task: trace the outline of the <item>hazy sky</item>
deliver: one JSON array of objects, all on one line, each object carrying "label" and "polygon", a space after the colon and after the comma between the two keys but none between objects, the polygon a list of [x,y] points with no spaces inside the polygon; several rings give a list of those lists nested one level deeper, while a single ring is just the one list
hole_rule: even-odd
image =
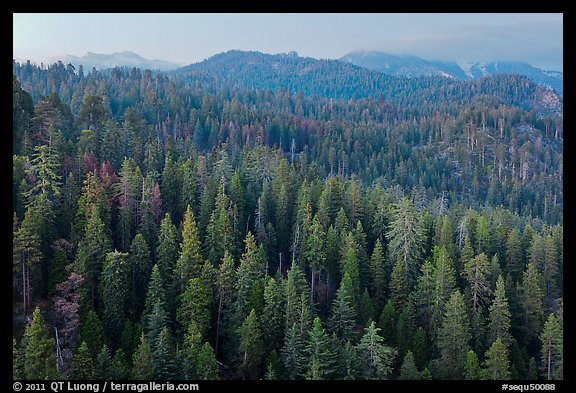
[{"label": "hazy sky", "polygon": [[88,52],[105,53],[132,51],[146,58],[172,61],[183,65],[200,61],[215,54],[232,49],[255,50],[270,53],[297,51],[299,55],[320,58],[338,58],[353,50],[377,50],[394,54],[413,54],[429,60],[482,61],[523,61],[545,69],[563,70],[563,14],[317,14],[13,14],[13,57],[20,59],[30,59],[36,61],[52,61],[65,54],[80,56]]}]

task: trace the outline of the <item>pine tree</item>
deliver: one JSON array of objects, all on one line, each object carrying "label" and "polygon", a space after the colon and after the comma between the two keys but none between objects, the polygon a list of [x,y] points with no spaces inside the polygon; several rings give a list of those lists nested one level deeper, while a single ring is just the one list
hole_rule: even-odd
[{"label": "pine tree", "polygon": [[385,294],[387,289],[386,270],[383,253],[383,248],[379,238],[378,240],[377,238],[370,261],[370,268],[371,284],[370,288],[375,307],[376,310],[380,310],[384,305]]},{"label": "pine tree", "polygon": [[412,353],[413,351],[414,359],[415,363],[418,369],[423,369],[428,363],[430,355],[429,354],[429,347],[428,342],[425,331],[422,327],[418,327],[411,343]]},{"label": "pine tree", "polygon": [[198,328],[202,336],[206,335],[209,328],[210,320],[209,298],[206,290],[199,278],[191,278],[187,287],[181,298],[181,305],[177,312],[177,320],[182,331],[187,328],[190,322],[194,322]]},{"label": "pine tree", "polygon": [[18,281],[18,275],[22,274],[21,286],[23,309],[25,315],[29,312],[33,292],[32,287],[32,283],[36,282],[40,273],[40,268],[43,257],[40,247],[40,238],[34,224],[34,209],[28,209],[20,227],[14,232],[13,239],[13,270],[15,274],[14,278]]},{"label": "pine tree", "polygon": [[216,197],[214,210],[212,212],[207,227],[205,243],[205,254],[210,262],[215,264],[223,258],[225,250],[233,250],[235,245],[233,235],[233,229],[229,213],[230,201],[224,190],[224,184],[222,181]]},{"label": "pine tree", "polygon": [[104,344],[104,328],[102,323],[97,314],[92,310],[90,310],[87,315],[86,319],[82,327],[81,336],[82,340],[86,342],[90,351],[92,358],[96,357],[100,350]]},{"label": "pine tree", "polygon": [[127,288],[127,264],[126,260],[128,254],[115,251],[107,254],[102,276],[103,322],[106,334],[112,341],[117,343],[122,331],[126,314],[126,305],[128,297]]},{"label": "pine tree", "polygon": [[178,232],[176,228],[172,223],[170,214],[167,212],[161,222],[156,251],[157,263],[160,275],[163,285],[164,297],[166,301],[166,306],[170,316],[174,316],[178,297],[176,291],[176,263],[178,259]]},{"label": "pine tree", "polygon": [[563,332],[562,334],[563,328],[554,314],[550,314],[547,319],[544,325],[544,328],[540,336],[541,344],[542,362],[545,372],[544,376],[549,380],[563,379]]},{"label": "pine tree", "polygon": [[403,267],[401,259],[397,258],[396,262],[393,268],[390,278],[390,296],[394,305],[395,309],[399,310],[403,309],[408,297],[408,282],[406,272]]},{"label": "pine tree", "polygon": [[521,330],[524,343],[529,343],[535,340],[541,330],[544,318],[543,309],[543,280],[542,276],[538,271],[537,266],[533,263],[529,263],[523,274],[521,285],[519,289],[523,315]]},{"label": "pine tree", "polygon": [[356,249],[356,244],[353,237],[352,232],[349,232],[345,240],[342,259],[341,263],[342,267],[342,273],[343,277],[348,273],[351,284],[350,291],[349,292],[355,306],[360,302],[360,273]]},{"label": "pine tree", "polygon": [[176,278],[182,291],[184,291],[188,283],[191,278],[199,277],[202,266],[204,262],[201,253],[201,246],[194,214],[189,205],[184,215],[182,235],[182,242],[180,245],[180,250],[179,257],[176,264],[177,277]]},{"label": "pine tree", "polygon": [[514,281],[517,281],[520,277],[522,270],[522,250],[521,239],[519,234],[516,228],[513,228],[510,232],[506,244],[506,264],[507,272],[512,275]]},{"label": "pine tree", "polygon": [[264,292],[264,307],[262,317],[261,326],[267,326],[262,332],[263,333],[264,353],[270,353],[274,350],[279,350],[284,336],[284,314],[283,316],[284,309],[283,298],[275,278],[268,278]]},{"label": "pine tree", "polygon": [[391,366],[397,351],[385,345],[383,338],[377,333],[381,330],[376,327],[373,321],[366,329],[358,345],[358,352],[362,379],[389,379],[392,371]]},{"label": "pine tree", "polygon": [[395,343],[396,333],[396,314],[394,305],[391,299],[389,299],[382,311],[379,322],[379,327],[380,327],[385,341],[388,345],[392,345]]},{"label": "pine tree", "polygon": [[304,374],[306,365],[305,356],[305,343],[299,334],[296,322],[294,322],[291,326],[287,328],[283,347],[281,353],[285,371],[286,378],[291,380],[298,379]]},{"label": "pine tree", "polygon": [[200,380],[219,380],[218,367],[216,357],[213,349],[209,343],[205,342],[200,349],[197,357],[196,374]]},{"label": "pine tree", "polygon": [[94,370],[89,350],[86,342],[82,342],[82,343],[78,348],[72,362],[71,379],[82,380],[91,380],[94,376]]},{"label": "pine tree", "polygon": [[12,380],[18,380],[23,379],[23,371],[24,373],[22,361],[23,356],[22,349],[17,346],[16,340],[17,339],[13,338],[13,343],[12,360],[13,358],[12,367]]},{"label": "pine tree", "polygon": [[239,373],[242,379],[258,379],[260,372],[260,363],[262,362],[263,350],[262,336],[255,310],[253,308],[238,331],[240,337],[240,344],[238,348],[238,351],[241,358],[241,363],[238,369]]},{"label": "pine tree", "polygon": [[403,198],[395,207],[393,220],[390,224],[390,228],[386,235],[389,242],[389,249],[391,260],[400,261],[405,273],[409,278],[416,274],[419,259],[423,251],[422,246],[424,239],[424,232],[413,205],[408,198]]},{"label": "pine tree", "polygon": [[506,296],[503,276],[500,275],[496,283],[496,289],[494,295],[494,299],[489,309],[489,322],[488,329],[489,337],[488,335],[489,342],[495,342],[499,337],[506,348],[509,348],[511,343],[512,338],[510,334],[510,318],[511,316],[508,305],[508,300]]},{"label": "pine tree", "polygon": [[173,345],[167,328],[164,327],[156,339],[155,347],[153,350],[153,379],[160,380],[169,380],[176,379],[177,375],[177,367],[175,363],[175,355]]},{"label": "pine tree", "polygon": [[165,309],[165,305],[160,301],[156,301],[149,316],[144,329],[147,335],[147,338],[153,351],[155,351],[158,337],[163,329],[167,327],[167,313]]},{"label": "pine tree", "polygon": [[111,378],[111,373],[112,361],[109,349],[105,343],[97,356],[94,366],[94,371],[93,375],[94,379],[99,380],[106,380]]},{"label": "pine tree", "polygon": [[457,290],[455,290],[446,306],[443,322],[438,334],[437,346],[440,352],[441,371],[445,378],[458,379],[462,378],[464,370],[465,361],[469,348],[468,344],[471,338],[469,319],[466,309],[463,295]]},{"label": "pine tree", "polygon": [[400,369],[400,374],[398,378],[400,380],[420,380],[420,373],[419,373],[414,360],[414,356],[411,351],[407,351]]},{"label": "pine tree", "polygon": [[146,293],[151,275],[152,263],[148,245],[142,234],[137,234],[133,240],[130,248],[130,252],[127,260],[128,264],[127,269],[130,274],[131,300],[131,311],[135,319],[139,318],[145,305]]},{"label": "pine tree", "polygon": [[487,281],[488,263],[487,256],[483,253],[481,253],[474,258],[468,261],[465,265],[462,274],[468,282],[470,286],[472,309],[475,314],[478,306],[484,307],[485,302],[490,292],[490,288]]},{"label": "pine tree", "polygon": [[46,327],[44,318],[41,313],[39,307],[36,307],[33,313],[31,324],[26,326],[22,343],[24,355],[23,363],[24,379],[52,379],[56,377],[56,361],[54,353],[54,342]]},{"label": "pine tree", "polygon": [[164,284],[160,271],[159,267],[156,263],[152,268],[146,294],[146,299],[144,303],[144,307],[141,318],[142,324],[144,327],[147,321],[153,310],[154,304],[159,301],[165,307],[167,303]]},{"label": "pine tree", "polygon": [[170,153],[168,152],[165,157],[165,161],[162,176],[162,180],[160,185],[163,198],[164,206],[166,206],[166,210],[178,223],[181,216],[180,204],[182,185],[182,174],[179,167],[174,162]]},{"label": "pine tree", "polygon": [[[220,266],[217,280],[218,290],[218,308],[216,324],[216,337],[215,352],[218,353],[221,332],[226,331],[226,325],[229,321],[230,308],[233,303],[235,290],[234,285],[236,280],[234,266],[234,262],[230,253],[226,250]],[[224,330],[220,327],[224,322]]]},{"label": "pine tree", "polygon": [[85,284],[90,297],[90,302],[92,309],[96,309],[97,304],[97,290],[101,277],[101,272],[104,262],[111,247],[110,241],[104,230],[104,224],[100,218],[99,211],[96,205],[92,210],[88,219],[86,226],[85,236],[80,242],[78,246],[76,271],[86,279]]},{"label": "pine tree", "polygon": [[467,354],[464,369],[464,379],[469,380],[478,380],[483,379],[483,371],[480,366],[478,358],[476,354],[473,350],[469,350]]},{"label": "pine tree", "polygon": [[500,338],[497,338],[486,353],[485,358],[486,374],[489,379],[498,380],[503,380],[510,379],[510,370],[509,372],[510,364],[508,351]]},{"label": "pine tree", "polygon": [[312,328],[309,335],[309,341],[306,348],[309,360],[308,365],[308,370],[306,374],[307,379],[315,380],[330,379],[335,371],[336,356],[331,347],[330,337],[323,328],[319,317],[316,317],[313,322]]},{"label": "pine tree", "polygon": [[127,363],[126,356],[122,348],[118,348],[115,353],[112,359],[112,363],[110,371],[110,378],[117,380],[123,380],[128,379],[130,372],[129,367]]},{"label": "pine tree", "polygon": [[314,298],[317,288],[315,283],[321,271],[324,267],[326,258],[325,247],[326,240],[324,230],[319,220],[318,215],[315,215],[310,228],[310,232],[307,239],[306,254],[306,259],[311,270],[312,277],[311,278],[311,304],[315,303]]},{"label": "pine tree", "polygon": [[374,320],[374,305],[366,287],[359,302],[358,311],[358,319],[361,325],[367,326],[368,322]]}]

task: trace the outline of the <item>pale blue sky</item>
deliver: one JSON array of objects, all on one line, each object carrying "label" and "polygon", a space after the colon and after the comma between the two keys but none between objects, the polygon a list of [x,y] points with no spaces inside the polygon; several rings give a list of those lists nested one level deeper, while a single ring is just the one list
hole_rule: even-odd
[{"label": "pale blue sky", "polygon": [[542,68],[562,71],[563,51],[563,14],[321,14],[310,14],[13,14],[13,55],[16,59],[50,62],[65,54],[80,56],[87,52],[106,53],[132,51],[150,59],[159,59],[184,64],[190,64],[230,49],[256,50],[271,54],[296,50],[300,55],[318,58],[338,58],[353,50],[377,50],[394,54],[413,54],[430,60],[481,61],[524,61]]}]

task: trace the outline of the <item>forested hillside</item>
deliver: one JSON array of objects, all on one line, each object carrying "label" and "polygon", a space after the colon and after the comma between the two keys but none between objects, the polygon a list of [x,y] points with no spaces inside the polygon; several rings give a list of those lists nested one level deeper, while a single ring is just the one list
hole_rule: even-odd
[{"label": "forested hillside", "polygon": [[15,379],[563,379],[563,144],[562,99],[518,75],[502,75],[464,82],[435,77],[396,78],[335,61],[232,51],[166,75],[138,69],[76,70],[59,62],[45,69],[28,64],[13,63],[13,354]]}]

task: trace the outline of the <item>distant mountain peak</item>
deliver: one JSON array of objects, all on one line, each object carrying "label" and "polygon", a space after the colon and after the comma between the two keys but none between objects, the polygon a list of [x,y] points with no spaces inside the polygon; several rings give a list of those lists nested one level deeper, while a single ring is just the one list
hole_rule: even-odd
[{"label": "distant mountain peak", "polygon": [[98,69],[112,68],[117,66],[136,67],[144,69],[153,69],[163,71],[169,71],[177,68],[181,65],[172,62],[160,60],[153,60],[147,59],[136,53],[131,51],[126,51],[116,52],[109,54],[98,53],[87,51],[85,55],[81,56],[67,55],[62,58],[62,63],[71,63],[76,67],[80,65],[87,69],[95,68]]},{"label": "distant mountain peak", "polygon": [[554,89],[561,95],[563,90],[563,73],[556,71],[546,71],[525,63],[517,61],[497,61],[489,62],[481,61],[473,62],[451,61],[436,61],[426,60],[414,55],[398,55],[375,51],[360,50],[351,52],[344,56],[340,60],[371,70],[394,76],[416,77],[421,76],[440,76],[462,80],[470,80],[489,75],[517,73],[526,76],[538,84]]}]

